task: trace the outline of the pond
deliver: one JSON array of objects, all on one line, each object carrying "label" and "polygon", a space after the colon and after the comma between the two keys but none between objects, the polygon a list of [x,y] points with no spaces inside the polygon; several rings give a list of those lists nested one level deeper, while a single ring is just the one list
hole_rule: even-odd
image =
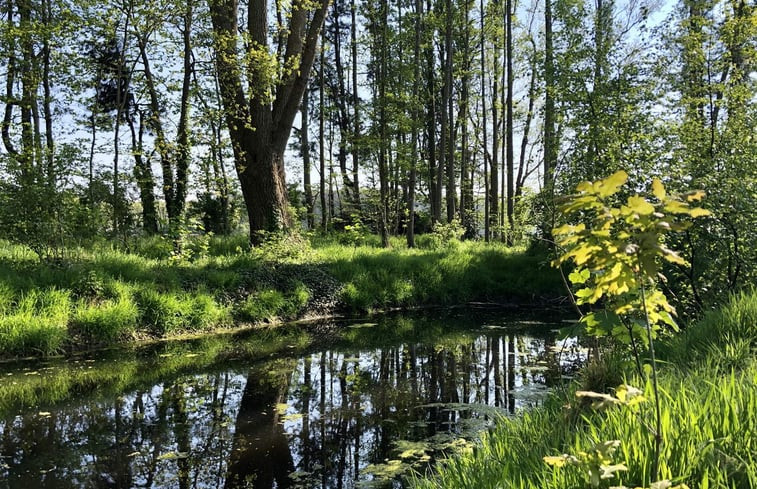
[{"label": "pond", "polygon": [[539,404],[552,386],[576,369],[583,355],[574,340],[556,340],[556,330],[566,325],[553,320],[531,320],[460,309],[443,317],[392,315],[370,322],[315,325],[307,333],[291,328],[261,336],[259,330],[216,339],[169,343],[45,362],[0,365],[0,488],[154,487],[159,488],[316,488],[402,487],[400,476],[411,468],[421,470],[436,459],[469,448],[479,434],[496,419]]}]

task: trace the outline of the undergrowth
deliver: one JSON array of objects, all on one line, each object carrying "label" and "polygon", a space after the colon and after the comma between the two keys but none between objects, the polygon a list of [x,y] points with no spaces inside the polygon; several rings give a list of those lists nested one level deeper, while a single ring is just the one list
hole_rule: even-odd
[{"label": "undergrowth", "polygon": [[[524,302],[542,296],[561,296],[559,277],[549,267],[545,256],[493,244],[429,238],[424,249],[407,249],[401,239],[392,239],[393,249],[381,249],[376,238],[369,235],[359,242],[341,243],[337,236],[313,236],[306,238],[271,238],[265,245],[250,248],[244,236],[186,238],[185,255],[177,254],[173,241],[164,237],[146,237],[119,244],[102,242],[87,248],[69,250],[65,262],[40,262],[32,252],[23,247],[0,241],[0,358],[34,355],[43,356],[146,337],[165,337],[216,330],[239,322],[260,323],[296,318],[316,307],[319,315],[341,309],[360,314],[395,307],[458,303],[475,300]],[[196,247],[191,239],[202,241]]]},{"label": "undergrowth", "polygon": [[[737,294],[729,303],[688,327],[681,334],[660,343],[664,362],[660,372],[660,387],[663,397],[662,419],[664,436],[659,478],[700,488],[740,488],[757,487],[757,362],[755,355],[757,327],[757,293]],[[639,426],[653,416],[651,403],[644,404],[638,412],[613,408],[598,414],[574,402],[572,395],[556,394],[544,407],[525,412],[514,418],[502,419],[472,452],[444,461],[427,478],[417,477],[411,482],[414,489],[469,488],[583,488],[583,475],[577,470],[552,470],[543,460],[544,456],[578,452],[603,440],[621,440],[617,458],[629,468],[610,483],[604,484],[649,487],[654,448],[649,431]],[[645,385],[630,369],[626,373],[626,383],[633,385]],[[650,396],[651,386],[646,384],[645,395]]]}]

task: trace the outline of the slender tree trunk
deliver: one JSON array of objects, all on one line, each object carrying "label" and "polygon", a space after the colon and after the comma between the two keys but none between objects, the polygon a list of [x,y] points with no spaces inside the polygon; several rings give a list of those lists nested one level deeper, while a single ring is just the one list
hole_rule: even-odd
[{"label": "slender tree trunk", "polygon": [[[13,119],[13,107],[17,104],[17,100],[14,94],[15,77],[17,68],[17,63],[15,53],[16,48],[15,43],[11,41],[6,47],[8,54],[6,69],[5,106],[2,124],[2,139],[7,152],[14,156],[18,156],[18,152],[13,143],[10,133],[10,129]],[[7,21],[6,25],[7,31],[4,35],[7,40],[14,40],[15,38],[11,31],[15,28],[13,17],[13,0],[7,0],[6,8],[7,10]]]},{"label": "slender tree trunk", "polygon": [[51,105],[52,95],[50,78],[51,72],[51,51],[50,44],[52,13],[50,0],[44,0],[42,5],[45,28],[42,56],[43,56],[43,72],[42,76],[43,94],[43,109],[45,125],[45,135],[46,141],[45,154],[48,184],[51,189],[55,190],[56,181],[54,137],[53,132],[53,115]]},{"label": "slender tree trunk", "polygon": [[555,75],[553,43],[552,18],[552,0],[545,0],[545,37],[544,60],[545,86],[544,127],[544,165],[543,174],[544,182],[543,184],[545,189],[549,189],[553,187],[554,181],[554,173],[557,161],[557,147],[555,121]]},{"label": "slender tree trunk", "polygon": [[[489,215],[492,229],[490,231],[492,240],[497,236],[497,230],[499,223],[499,166],[498,162],[499,154],[499,109],[497,103],[492,103],[492,153],[491,157],[489,195],[490,211]],[[493,80],[492,97],[495,101],[499,94],[499,79],[497,63],[499,58],[497,46],[498,41],[495,37],[494,42],[495,47],[494,52]]]},{"label": "slender tree trunk", "polygon": [[[441,197],[437,183],[437,170],[439,163],[437,159],[437,142],[436,135],[437,113],[436,103],[437,99],[435,77],[436,68],[434,58],[433,35],[433,28],[430,22],[424,22],[424,40],[426,64],[426,74],[427,126],[428,164],[428,187],[432,222],[439,222],[441,217]],[[432,13],[432,0],[426,0],[426,12]]]},{"label": "slender tree trunk", "polygon": [[25,183],[32,183],[28,180],[33,180],[32,172],[38,153],[35,146],[35,126],[33,110],[37,103],[36,95],[38,87],[35,74],[35,58],[32,21],[32,6],[30,0],[17,0],[17,10],[19,21],[19,28],[21,33],[20,40],[22,55],[20,66],[21,89],[22,93],[21,102],[21,151],[17,156]]},{"label": "slender tree trunk", "polygon": [[461,125],[461,144],[462,148],[461,161],[460,200],[460,220],[466,231],[466,238],[473,238],[475,234],[475,223],[473,219],[473,179],[469,171],[470,161],[470,152],[468,136],[468,123],[470,79],[471,57],[470,52],[470,18],[471,0],[465,0],[465,7],[463,39],[463,70],[460,106],[460,114],[457,118]]},{"label": "slender tree trunk", "polygon": [[514,170],[513,125],[513,87],[514,79],[512,57],[513,51],[512,28],[512,18],[514,14],[512,10],[512,0],[506,0],[506,32],[507,84],[506,111],[507,109],[506,134],[506,144],[507,152],[506,156],[507,174],[507,218],[508,222],[507,243],[511,247],[513,243],[514,221]]},{"label": "slender tree trunk", "polygon": [[173,219],[180,220],[183,215],[187,191],[189,165],[190,161],[189,118],[192,64],[191,57],[192,53],[191,34],[193,15],[193,0],[186,0],[186,4],[183,21],[182,35],[183,39],[183,78],[180,102],[180,114],[177,132],[177,143],[175,185],[173,196],[174,201],[172,206],[174,213]]},{"label": "slender tree trunk", "polygon": [[521,141],[519,159],[518,173],[516,178],[515,199],[521,197],[523,188],[527,177],[526,162],[526,153],[529,141],[530,129],[533,117],[536,94],[537,52],[535,42],[531,39],[533,51],[530,79],[528,94],[528,108]]},{"label": "slender tree trunk", "polygon": [[[345,80],[345,72],[342,57],[341,29],[339,0],[333,0],[333,18],[334,59],[336,71],[337,92],[335,95],[338,111],[339,140],[338,151],[338,161],[342,179],[342,186],[345,203],[344,201],[341,206],[343,214],[350,208],[354,206],[354,199],[352,193],[354,186],[347,169],[348,144],[352,129],[347,111],[348,97]],[[343,218],[348,220],[349,215],[343,215]]]},{"label": "slender tree trunk", "polygon": [[442,131],[445,131],[447,135],[446,179],[446,195],[447,221],[450,222],[455,218],[455,199],[456,195],[455,184],[455,171],[454,158],[455,148],[454,125],[453,82],[454,51],[452,40],[452,27],[454,16],[452,0],[446,0],[446,16],[445,49],[446,53],[445,82],[444,84],[445,90],[444,98],[446,103],[446,109],[448,114],[446,124],[442,123]]},{"label": "slender tree trunk", "polygon": [[324,232],[328,229],[329,214],[327,206],[326,179],[325,134],[325,77],[324,73],[325,63],[325,35],[322,35],[322,42],[320,54],[319,73],[319,146],[320,194],[321,216],[321,227]]},{"label": "slender tree trunk", "polygon": [[388,175],[386,158],[387,146],[386,94],[387,62],[387,57],[388,53],[387,44],[388,40],[387,37],[388,7],[387,0],[380,0],[380,29],[379,92],[379,130],[380,134],[379,163],[380,196],[379,227],[382,245],[385,248],[389,246],[388,229]]},{"label": "slender tree trunk", "polygon": [[480,60],[481,94],[483,145],[482,149],[483,157],[483,171],[485,192],[484,193],[484,233],[485,241],[488,242],[491,238],[490,199],[489,167],[488,146],[487,108],[486,103],[487,95],[486,91],[487,85],[486,77],[485,38],[485,17],[484,0],[480,0],[479,4],[480,18]]},{"label": "slender tree trunk", "polygon": [[359,214],[361,205],[360,198],[359,173],[359,149],[360,127],[360,113],[358,89],[357,32],[356,5],[355,0],[351,0],[351,27],[350,31],[351,39],[352,71],[352,92],[353,112],[353,133],[351,139],[352,165],[353,198],[356,210]]},{"label": "slender tree trunk", "polygon": [[314,225],[314,201],[311,180],[311,163],[310,152],[309,129],[309,92],[307,89],[303,95],[301,110],[300,150],[303,161],[303,177],[304,193],[306,212],[306,218],[308,229],[313,229]]}]

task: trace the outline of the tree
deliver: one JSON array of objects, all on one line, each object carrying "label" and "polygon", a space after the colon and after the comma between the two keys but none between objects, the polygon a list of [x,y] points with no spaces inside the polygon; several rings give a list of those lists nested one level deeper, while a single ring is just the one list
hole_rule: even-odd
[{"label": "tree", "polygon": [[[247,10],[247,46],[243,57],[239,56],[240,33],[238,24],[239,12],[238,0],[211,0],[209,5],[215,40],[214,45],[220,88],[235,159],[235,165],[248,214],[252,243],[259,242],[259,231],[288,231],[293,224],[288,202],[283,158],[293,121],[300,104],[314,60],[319,36],[329,4],[329,0],[322,0],[315,3],[305,0],[295,0],[290,7],[287,35],[278,40],[278,50],[272,50],[269,41],[268,4],[267,0],[252,0]],[[245,94],[245,81],[249,89]]]}]

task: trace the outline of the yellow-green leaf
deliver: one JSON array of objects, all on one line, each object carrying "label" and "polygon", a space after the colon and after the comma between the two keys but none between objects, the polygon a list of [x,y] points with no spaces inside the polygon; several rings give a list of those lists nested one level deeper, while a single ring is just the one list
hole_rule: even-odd
[{"label": "yellow-green leaf", "polygon": [[689,214],[694,218],[702,217],[711,215],[711,211],[701,208],[694,208],[690,210]]},{"label": "yellow-green leaf", "polygon": [[652,182],[652,192],[655,197],[660,200],[664,200],[666,196],[666,192],[664,187],[661,181],[656,177]]},{"label": "yellow-green leaf", "polygon": [[642,216],[651,215],[655,210],[654,206],[650,203],[646,201],[643,197],[637,196],[632,196],[628,198],[627,205],[633,212],[637,213]]},{"label": "yellow-green leaf", "polygon": [[597,183],[597,194],[601,197],[607,197],[616,193],[617,193],[621,186],[625,184],[628,178],[628,174],[625,171],[621,170],[598,182]]},{"label": "yellow-green leaf", "polygon": [[543,458],[544,462],[551,466],[556,467],[564,467],[567,463],[567,458],[564,454],[563,456],[544,456]]}]

